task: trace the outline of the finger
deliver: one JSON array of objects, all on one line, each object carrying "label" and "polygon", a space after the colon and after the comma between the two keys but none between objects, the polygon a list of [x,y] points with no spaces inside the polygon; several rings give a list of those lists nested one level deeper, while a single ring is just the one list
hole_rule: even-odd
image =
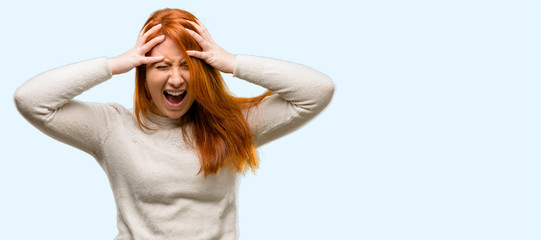
[{"label": "finger", "polygon": [[196,19],[196,22],[199,27],[204,30],[206,31],[204,32],[208,32],[207,29],[203,23],[202,25],[202,22],[198,19]]},{"label": "finger", "polygon": [[157,24],[147,31],[141,35],[140,36],[138,40],[138,46],[142,46],[145,43],[148,36],[158,31],[162,26],[161,24]]},{"label": "finger", "polygon": [[209,34],[205,26],[198,20],[197,19],[197,23],[189,20],[187,20],[188,22],[192,24],[203,38],[207,39],[211,39]]},{"label": "finger", "polygon": [[185,21],[189,22],[199,33],[201,27],[196,23],[192,21],[188,20]]},{"label": "finger", "polygon": [[152,57],[146,57],[142,59],[142,64],[149,64],[158,62],[163,61],[163,56],[156,56]]},{"label": "finger", "polygon": [[190,56],[204,60],[205,60],[204,56],[205,56],[203,52],[192,50],[187,50],[187,54]]},{"label": "finger", "polygon": [[187,21],[195,27],[197,31],[196,33],[208,42],[209,45],[211,45],[214,43],[212,39],[205,26],[198,20],[197,19],[197,23],[194,22],[189,20],[185,20]]},{"label": "finger", "polygon": [[144,26],[139,33],[138,36],[136,44],[139,45],[141,40],[142,39],[145,32],[144,32],[148,24]]},{"label": "finger", "polygon": [[208,49],[208,48],[210,45],[204,38],[192,30],[186,28],[186,29],[190,35],[194,38],[201,48],[204,50]]},{"label": "finger", "polygon": [[165,39],[165,35],[161,35],[159,36],[154,38],[145,44],[140,48],[140,52],[139,53],[143,55],[150,51],[153,48],[160,43],[162,43]]},{"label": "finger", "polygon": [[154,33],[159,30],[162,26],[162,24],[158,24],[154,26],[146,32],[145,32],[143,36],[145,39],[150,35]]}]

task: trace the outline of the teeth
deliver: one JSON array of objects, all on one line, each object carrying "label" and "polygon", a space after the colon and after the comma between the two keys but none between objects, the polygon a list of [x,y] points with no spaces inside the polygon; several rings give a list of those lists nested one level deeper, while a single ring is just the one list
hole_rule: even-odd
[{"label": "teeth", "polygon": [[174,92],[166,91],[167,94],[174,96],[178,96],[182,95],[185,91],[178,92]]}]

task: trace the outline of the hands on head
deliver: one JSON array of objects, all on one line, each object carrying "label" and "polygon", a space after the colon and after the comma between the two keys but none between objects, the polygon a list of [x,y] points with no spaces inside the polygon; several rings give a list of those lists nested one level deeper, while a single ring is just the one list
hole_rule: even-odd
[{"label": "hands on head", "polygon": [[161,35],[153,39],[146,43],[145,42],[148,36],[156,32],[161,28],[161,24],[158,24],[146,32],[141,31],[138,37],[135,47],[120,55],[116,57],[109,59],[109,66],[113,75],[125,73],[129,71],[134,68],[143,64],[149,64],[161,61],[163,60],[163,56],[148,57],[146,54],[148,52],[154,47],[165,40],[165,36]]},{"label": "hands on head", "polygon": [[191,36],[197,41],[199,45],[202,49],[202,51],[189,50],[187,51],[188,55],[204,60],[205,62],[222,72],[227,73],[233,73],[235,68],[236,56],[226,51],[214,42],[211,37],[204,25],[199,21],[196,23],[188,21],[195,27],[200,34],[196,33],[196,32],[189,29],[186,29]]},{"label": "hands on head", "polygon": [[[113,58],[108,59],[109,66],[113,75],[125,73],[138,66],[145,64],[149,64],[162,61],[164,56],[156,56],[150,57],[146,55],[150,50],[165,40],[165,36],[161,35],[152,39],[146,43],[147,37],[160,30],[162,24],[158,24],[150,29],[146,32],[141,31],[137,40],[136,46],[123,54]],[[187,52],[189,56],[201,59],[218,70],[225,73],[234,73],[236,56],[226,51],[213,41],[205,26],[199,21],[196,23],[189,21],[197,30],[201,34],[186,28],[187,32],[195,39],[203,51],[189,50]]]}]

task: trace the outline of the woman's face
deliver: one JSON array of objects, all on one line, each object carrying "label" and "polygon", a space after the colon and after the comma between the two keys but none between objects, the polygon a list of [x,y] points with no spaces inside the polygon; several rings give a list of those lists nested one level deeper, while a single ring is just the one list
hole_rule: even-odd
[{"label": "woman's face", "polygon": [[173,118],[180,118],[188,111],[194,100],[193,96],[187,91],[190,77],[188,66],[181,52],[172,40],[166,38],[165,41],[153,48],[150,53],[150,56],[164,56],[163,61],[146,65],[146,86],[152,98],[152,112],[158,115]]}]

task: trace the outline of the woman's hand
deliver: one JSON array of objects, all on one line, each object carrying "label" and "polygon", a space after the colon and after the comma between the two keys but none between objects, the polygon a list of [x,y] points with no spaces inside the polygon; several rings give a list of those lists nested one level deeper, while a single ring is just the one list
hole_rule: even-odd
[{"label": "woman's hand", "polygon": [[226,51],[215,43],[210,36],[207,30],[201,22],[199,21],[196,23],[189,21],[197,30],[200,34],[196,33],[196,32],[189,29],[186,29],[190,34],[198,43],[202,50],[203,51],[189,50],[187,51],[188,55],[204,60],[208,64],[222,72],[227,73],[233,73],[235,68],[236,56]]},{"label": "woman's hand", "polygon": [[149,64],[161,61],[163,60],[163,56],[147,57],[146,54],[154,47],[165,40],[165,35],[158,36],[146,43],[145,42],[148,36],[156,32],[161,28],[161,24],[158,24],[146,32],[141,31],[138,37],[137,41],[136,46],[123,54],[113,58],[108,59],[109,66],[112,74],[120,74],[125,73],[129,71],[134,68],[143,64]]}]

